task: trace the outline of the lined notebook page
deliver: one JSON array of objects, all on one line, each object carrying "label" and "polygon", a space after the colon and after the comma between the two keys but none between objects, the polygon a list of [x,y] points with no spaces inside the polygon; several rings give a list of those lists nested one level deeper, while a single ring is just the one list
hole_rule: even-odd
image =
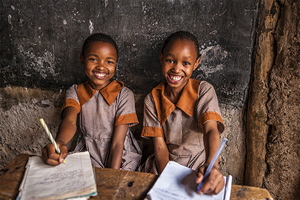
[{"label": "lined notebook page", "polygon": [[[163,200],[186,200],[190,199],[213,200],[222,200],[230,197],[231,183],[225,180],[231,180],[231,176],[227,177],[229,178],[224,177],[225,181],[225,186],[219,194],[215,195],[199,195],[196,191],[197,186],[196,181],[196,172],[189,168],[172,161],[169,162],[161,174],[152,188],[148,193],[148,199]],[[227,190],[226,193],[230,195],[227,198],[224,191]]]},{"label": "lined notebook page", "polygon": [[64,163],[57,166],[51,166],[47,164],[43,161],[41,157],[37,156],[30,157],[26,166],[26,170],[20,188],[19,187],[20,192],[19,196],[21,200],[38,199],[60,199],[73,197],[86,196],[95,196],[97,193],[96,183],[92,166],[89,153],[87,152],[79,152],[67,156]]}]

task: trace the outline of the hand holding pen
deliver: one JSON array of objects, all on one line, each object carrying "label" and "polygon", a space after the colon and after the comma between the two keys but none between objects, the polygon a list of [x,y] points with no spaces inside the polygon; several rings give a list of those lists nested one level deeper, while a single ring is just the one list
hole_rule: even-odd
[{"label": "hand holding pen", "polygon": [[51,142],[51,144],[49,144],[42,149],[42,156],[47,163],[51,165],[57,165],[63,162],[65,162],[65,160],[64,160],[67,154],[67,148],[65,144],[60,142],[56,142],[52,136],[52,135],[43,119],[41,117],[40,121],[48,136]]},{"label": "hand holding pen", "polygon": [[223,188],[225,183],[222,173],[215,167],[214,166],[219,156],[227,141],[227,140],[228,139],[224,138],[221,143],[218,149],[213,158],[207,168],[205,165],[200,168],[198,172],[198,176],[200,176],[200,180],[199,178],[197,179],[198,183],[197,192],[200,194],[206,193],[207,194],[216,194],[220,192]]}]

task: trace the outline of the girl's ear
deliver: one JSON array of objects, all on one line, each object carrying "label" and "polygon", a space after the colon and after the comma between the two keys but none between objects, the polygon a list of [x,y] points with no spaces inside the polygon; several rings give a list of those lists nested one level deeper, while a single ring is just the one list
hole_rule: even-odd
[{"label": "girl's ear", "polygon": [[160,52],[159,57],[160,62],[162,65],[162,52]]},{"label": "girl's ear", "polygon": [[200,56],[196,61],[194,65],[193,71],[197,68],[201,60]]},{"label": "girl's ear", "polygon": [[80,56],[80,62],[82,65],[83,67],[84,65],[84,57],[81,53]]}]

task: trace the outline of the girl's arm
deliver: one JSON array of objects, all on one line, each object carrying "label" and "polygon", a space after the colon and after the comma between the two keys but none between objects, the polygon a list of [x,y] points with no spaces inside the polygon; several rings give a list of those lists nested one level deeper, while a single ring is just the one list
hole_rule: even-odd
[{"label": "girl's arm", "polygon": [[[213,158],[220,144],[220,138],[219,133],[217,127],[217,121],[212,120],[207,122],[203,125],[204,133],[203,138],[204,136],[204,144],[206,155],[206,163],[208,163],[209,164]],[[218,168],[218,162],[216,162],[214,166],[217,168]]]},{"label": "girl's arm", "polygon": [[160,175],[161,173],[169,161],[169,152],[165,141],[163,137],[155,137],[153,138],[154,146],[154,150],[156,161],[158,172]]},{"label": "girl's arm", "polygon": [[[219,132],[217,126],[217,121],[212,120],[207,122],[203,125],[204,133],[203,135],[204,139],[204,144],[206,155],[206,161],[204,165],[198,170],[196,183],[198,184],[202,181],[205,170],[206,169],[213,158],[220,144]],[[221,191],[224,186],[224,179],[222,174],[218,169],[218,161],[216,161],[213,168],[199,192],[199,194],[205,193],[208,194],[217,194]]]},{"label": "girl's arm", "polygon": [[111,146],[110,150],[109,161],[109,167],[113,169],[120,169],[122,158],[124,143],[125,138],[128,130],[128,124],[124,124],[126,125],[120,125],[116,126],[114,132]]},{"label": "girl's arm", "polygon": [[58,133],[56,138],[56,142],[61,152],[60,154],[57,154],[55,150],[54,145],[51,143],[46,146],[42,149],[42,155],[44,159],[48,164],[53,165],[57,165],[63,162],[64,160],[67,156],[67,148],[66,144],[71,140],[75,133],[77,129],[76,125],[77,117],[77,112],[76,108],[70,106],[66,108],[65,108],[63,112],[62,121],[59,127]]}]

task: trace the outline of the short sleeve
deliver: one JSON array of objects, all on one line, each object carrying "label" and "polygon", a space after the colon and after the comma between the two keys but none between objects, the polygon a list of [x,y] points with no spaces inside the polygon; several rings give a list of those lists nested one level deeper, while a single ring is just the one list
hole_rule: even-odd
[{"label": "short sleeve", "polygon": [[66,107],[71,106],[75,107],[77,111],[77,113],[79,113],[81,108],[80,109],[80,105],[77,92],[77,85],[72,85],[66,92],[65,100],[61,110],[61,113]]},{"label": "short sleeve", "polygon": [[160,127],[160,122],[157,114],[154,101],[151,93],[147,95],[144,101],[144,110],[143,127],[141,136],[146,138],[151,137],[164,137],[163,130],[161,126]]},{"label": "short sleeve", "polygon": [[135,125],[138,124],[138,119],[136,114],[135,105],[135,101],[133,92],[128,88],[127,87],[123,87],[119,94],[118,98],[117,99],[117,106],[116,115],[115,126],[119,125],[128,124],[129,124],[130,127]]},{"label": "short sleeve", "polygon": [[223,132],[225,128],[224,123],[222,119],[219,107],[218,102],[217,96],[214,89],[212,85],[207,82],[203,81],[201,81],[199,87],[198,99],[197,106],[197,115],[200,126],[203,128],[203,124],[207,122],[207,121],[214,120],[218,122],[218,126],[219,134]]}]

